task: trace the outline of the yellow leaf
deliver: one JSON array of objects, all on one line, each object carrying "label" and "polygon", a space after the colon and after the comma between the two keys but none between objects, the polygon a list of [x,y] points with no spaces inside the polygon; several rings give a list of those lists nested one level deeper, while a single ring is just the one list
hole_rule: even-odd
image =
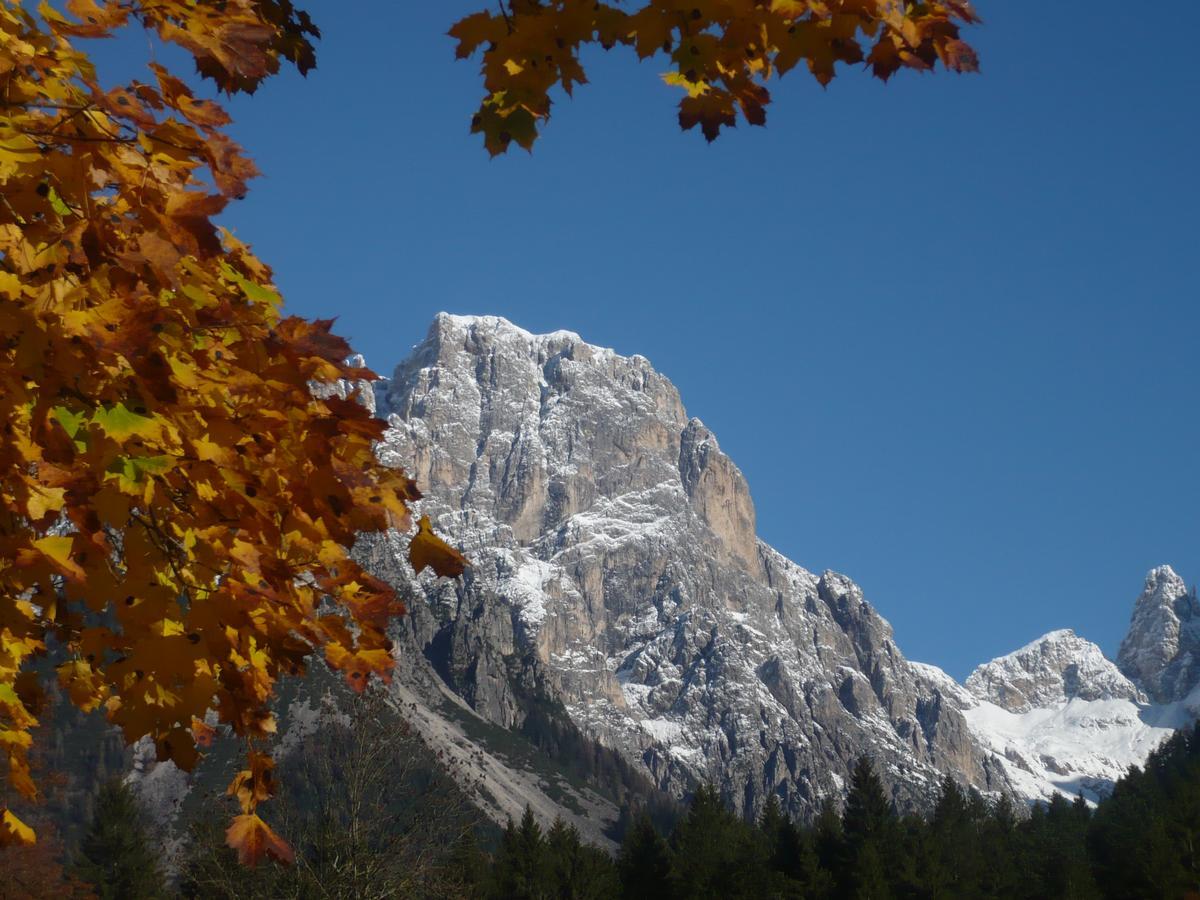
[{"label": "yellow leaf", "polygon": [[70,536],[49,536],[34,541],[33,546],[45,557],[53,562],[63,573],[82,580],[85,576],[84,570],[70,558],[74,541]]},{"label": "yellow leaf", "polygon": [[5,272],[0,272],[0,295],[12,299],[16,299],[21,296],[22,288],[22,283],[20,278],[15,275]]},{"label": "yellow leaf", "polygon": [[26,825],[9,810],[5,809],[0,816],[0,847],[17,845],[24,846],[30,846],[36,844],[36,836],[33,830]]},{"label": "yellow leaf", "polygon": [[73,660],[57,667],[59,684],[68,694],[73,703],[84,712],[89,712],[99,706],[107,696],[107,689],[99,675],[86,660]]},{"label": "yellow leaf", "polygon": [[45,487],[38,485],[32,485],[27,503],[27,511],[30,518],[35,521],[40,520],[49,513],[61,511],[64,503],[65,489]]}]

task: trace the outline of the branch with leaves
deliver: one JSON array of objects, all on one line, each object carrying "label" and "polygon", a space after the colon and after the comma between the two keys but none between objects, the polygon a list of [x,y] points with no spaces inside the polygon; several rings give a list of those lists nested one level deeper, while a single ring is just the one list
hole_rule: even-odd
[{"label": "branch with leaves", "polygon": [[[10,785],[28,801],[38,797],[27,759],[41,691],[29,663],[53,642],[66,655],[57,677],[72,701],[84,711],[101,707],[131,743],[149,734],[161,759],[192,769],[215,716],[251,743],[247,767],[229,788],[243,808],[227,834],[245,861],[291,854],[256,812],[273,791],[271,759],[253,747],[276,727],[267,706],[279,677],[301,672],[316,653],[361,691],[372,674],[387,680],[394,661],[384,627],[404,607],[390,587],[362,570],[348,555],[358,533],[411,527],[408,504],[420,495],[403,471],[380,466],[373,451],[385,427],[354,400],[313,396],[312,382],[374,380],[374,373],[344,363],[351,350],[325,323],[285,316],[269,270],[246,246],[211,222],[257,173],[251,159],[226,135],[227,113],[162,66],[151,62],[147,80],[105,90],[80,42],[135,24],[189,51],[201,75],[225,92],[250,92],[288,60],[303,73],[313,66],[314,25],[287,0],[234,0],[219,4],[169,0],[152,3],[70,0],[61,9],[0,2],[0,372],[0,742]],[[413,545],[443,574],[461,570],[460,558],[426,528]],[[0,811],[0,842],[31,843],[35,836],[11,808]]]},{"label": "branch with leaves", "polygon": [[450,29],[460,59],[481,53],[485,96],[472,122],[472,132],[481,133],[492,156],[507,151],[513,143],[530,150],[551,110],[550,92],[557,87],[571,96],[575,86],[588,83],[579,52],[590,45],[630,47],[641,60],[665,54],[672,68],[662,79],[686,92],[679,105],[679,123],[684,130],[699,127],[709,142],[741,118],[753,125],[764,125],[770,97],[766,83],[803,63],[822,86],[834,79],[836,64],[864,64],[884,82],[902,68],[928,72],[940,64],[955,72],[977,71],[977,54],[960,37],[960,27],[980,21],[966,0],[657,0],[631,5],[590,0],[512,0],[496,15],[487,9],[463,18]]}]

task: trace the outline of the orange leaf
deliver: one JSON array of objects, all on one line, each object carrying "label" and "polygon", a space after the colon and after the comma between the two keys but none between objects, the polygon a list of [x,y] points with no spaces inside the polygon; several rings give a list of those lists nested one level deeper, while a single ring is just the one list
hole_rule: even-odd
[{"label": "orange leaf", "polygon": [[204,748],[211,748],[213,744],[216,734],[216,729],[197,717],[193,717],[191,728],[193,738],[196,746]]},{"label": "orange leaf", "polygon": [[247,756],[251,767],[237,773],[227,789],[227,795],[236,797],[244,813],[251,814],[259,802],[269,799],[274,793],[274,782],[273,775],[274,761],[269,755],[252,750]]},{"label": "orange leaf", "polygon": [[428,566],[439,576],[456,577],[462,574],[469,562],[463,554],[448,544],[434,533],[428,516],[423,514],[418,524],[418,532],[412,539],[409,550],[409,558],[415,572],[419,573]]},{"label": "orange leaf", "polygon": [[294,853],[288,844],[281,838],[260,818],[254,814],[244,814],[235,817],[226,834],[226,845],[235,850],[240,864],[255,866],[261,861],[264,855],[268,855],[285,864],[291,864],[294,860]]}]

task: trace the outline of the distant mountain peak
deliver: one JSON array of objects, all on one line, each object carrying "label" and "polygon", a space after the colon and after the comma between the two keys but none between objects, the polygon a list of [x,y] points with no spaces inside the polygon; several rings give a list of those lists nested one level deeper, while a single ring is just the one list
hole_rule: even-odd
[{"label": "distant mountain peak", "polygon": [[1181,699],[1195,686],[1200,675],[1200,614],[1194,594],[1190,593],[1183,579],[1167,564],[1150,569],[1142,592],[1135,604],[1129,629],[1120,647],[1118,662],[1123,672],[1142,686],[1149,696],[1157,702],[1165,703]]},{"label": "distant mountain peak", "polygon": [[1097,645],[1079,636],[1071,629],[1060,629],[1048,633],[1017,650],[977,667],[966,680],[966,687],[973,695],[1010,711],[1021,713],[1075,698],[1090,700],[1119,698],[1136,701],[1145,699],[1136,686],[1106,657]]}]

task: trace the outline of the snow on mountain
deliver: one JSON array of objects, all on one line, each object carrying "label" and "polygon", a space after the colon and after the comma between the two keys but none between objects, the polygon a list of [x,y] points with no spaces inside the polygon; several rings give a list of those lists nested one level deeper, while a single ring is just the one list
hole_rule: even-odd
[{"label": "snow on mountain", "polygon": [[1103,653],[1098,646],[1078,636],[1070,628],[1049,633],[1014,652],[977,667],[966,680],[966,687],[974,696],[1014,713],[1021,713],[1075,698],[1084,700],[1121,699],[1144,702],[1145,696]]},{"label": "snow on mountain", "polygon": [[[856,757],[872,755],[900,804],[919,808],[944,772],[982,789],[1040,799],[1057,790],[1097,797],[1190,714],[1188,691],[1200,681],[1200,608],[1169,566],[1150,572],[1117,666],[1073,630],[1056,631],[976,669],[963,687],[939,669],[904,659],[887,624],[845,575],[808,573],[755,538],[755,512],[745,480],[704,424],[687,416],[675,387],[644,360],[589,345],[571,331],[537,336],[497,317],[442,316],[387,385],[378,405],[392,413],[381,458],[403,464],[429,494],[425,508],[475,562],[469,581],[456,588],[419,578],[432,618],[418,629],[425,654],[449,653],[439,664],[450,688],[484,718],[507,727],[521,721],[512,679],[542,684],[584,733],[621,752],[663,789],[680,796],[700,780],[713,780],[734,808],[750,811],[774,793],[792,813],[807,813],[826,796],[840,794]],[[382,567],[404,577],[404,560],[393,559]]]},{"label": "snow on mountain", "polygon": [[1017,713],[984,700],[964,712],[973,733],[985,746],[1008,761],[1007,772],[1021,795],[1031,800],[1050,799],[1056,791],[1070,796],[1080,793],[1088,800],[1096,801],[1111,792],[1112,786],[1131,766],[1142,764],[1149,753],[1175,729],[1158,724],[1155,710],[1124,698],[1086,699],[1075,697]]},{"label": "snow on mountain", "polygon": [[[425,338],[387,381],[317,386],[316,390],[358,397],[388,417],[389,430],[376,452],[384,463],[403,466],[427,495],[418,506],[473,562],[460,581],[413,574],[402,535],[363,535],[355,554],[408,597],[408,614],[394,625],[397,669],[392,698],[406,720],[437,753],[471,776],[464,786],[497,822],[530,804],[544,820],[561,815],[601,845],[618,812],[614,803],[514,749],[513,736],[535,707],[564,715],[581,734],[618,754],[660,790],[679,797],[710,780],[737,811],[752,814],[773,794],[791,815],[809,816],[826,797],[841,798],[856,759],[869,755],[900,808],[928,809],[943,774],[986,792],[1038,800],[1059,791],[1095,799],[1200,709],[1200,605],[1169,566],[1150,571],[1116,665],[1072,630],[1058,630],[977,668],[963,686],[937,667],[904,659],[889,626],[846,575],[807,572],[758,539],[749,486],[703,422],[687,416],[676,388],[641,356],[624,357],[565,330],[537,336],[500,318],[439,315]],[[145,763],[132,780],[163,809],[177,808],[190,783],[167,764]],[[296,703],[294,721],[312,724]]]},{"label": "snow on mountain", "polygon": [[1144,590],[1136,602],[1129,633],[1122,643],[1118,666],[1104,656],[1099,647],[1066,629],[1050,633],[1013,652],[978,667],[965,681],[973,701],[962,709],[973,734],[983,745],[1009,762],[1008,775],[1020,793],[1030,799],[1048,799],[1056,792],[1082,795],[1094,801],[1107,794],[1129,767],[1142,764],[1151,751],[1177,728],[1195,721],[1200,710],[1200,689],[1194,661],[1197,622],[1195,597],[1168,565],[1150,571]]}]

